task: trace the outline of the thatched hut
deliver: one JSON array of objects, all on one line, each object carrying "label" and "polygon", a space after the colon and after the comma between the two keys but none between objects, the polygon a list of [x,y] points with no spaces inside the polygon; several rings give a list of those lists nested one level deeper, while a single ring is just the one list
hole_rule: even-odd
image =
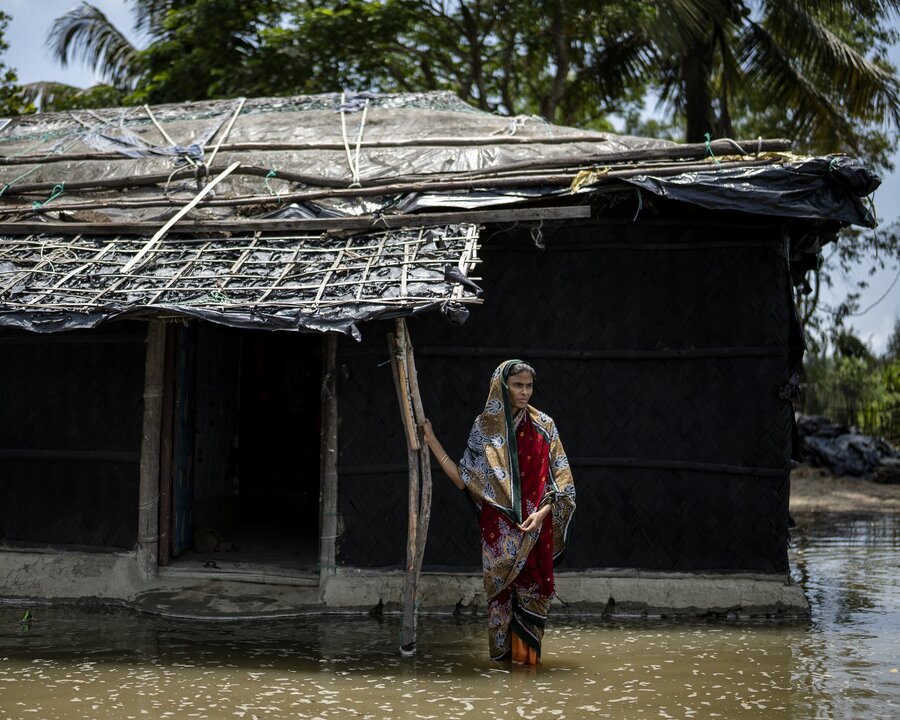
[{"label": "thatched hut", "polygon": [[848,158],[796,158],[785,141],[716,141],[697,146],[602,134],[479,113],[446,94],[327,96],[225,101],[39,115],[13,119],[0,132],[0,562],[7,596],[104,596],[127,600],[177,582],[236,579],[293,586],[297,605],[369,607],[398,600],[422,563],[418,597],[422,607],[479,606],[477,522],[464,496],[436,476],[430,524],[407,514],[427,513],[429,463],[403,419],[414,417],[414,391],[450,447],[460,451],[493,367],[507,357],[525,357],[540,370],[536,404],[557,420],[574,470],[579,498],[570,551],[559,569],[559,595],[571,606],[615,611],[803,614],[803,594],[790,580],[787,556],[793,394],[803,347],[791,290],[842,225],[872,223],[860,200],[878,181]]}]

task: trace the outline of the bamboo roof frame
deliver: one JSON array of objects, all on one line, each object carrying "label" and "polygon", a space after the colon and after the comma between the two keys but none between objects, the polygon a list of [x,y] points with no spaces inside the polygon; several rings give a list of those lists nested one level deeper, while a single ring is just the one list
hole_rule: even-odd
[{"label": "bamboo roof frame", "polygon": [[130,260],[147,245],[138,237],[119,237],[111,240],[80,234],[70,238],[31,236],[0,243],[0,303],[8,309],[51,310],[90,313],[112,306],[167,309],[195,305],[256,310],[288,308],[312,312],[351,305],[377,305],[410,310],[439,302],[480,303],[474,293],[445,278],[445,267],[456,267],[467,277],[479,261],[477,254],[478,226],[470,223],[451,226],[380,231],[337,238],[319,234],[269,236],[259,233],[207,239],[204,243],[181,243],[178,238],[162,240],[146,250],[146,262],[126,272]]}]

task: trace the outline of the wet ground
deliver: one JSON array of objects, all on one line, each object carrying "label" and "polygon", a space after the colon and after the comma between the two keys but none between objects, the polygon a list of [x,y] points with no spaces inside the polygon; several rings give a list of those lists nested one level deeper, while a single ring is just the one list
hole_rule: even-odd
[{"label": "wet ground", "polygon": [[900,716],[900,526],[897,515],[839,516],[799,515],[791,556],[796,578],[804,582],[814,614],[810,623],[734,622],[552,622],[546,637],[543,664],[535,672],[487,661],[482,618],[421,617],[417,659],[403,661],[397,653],[398,619],[369,616],[330,616],[275,622],[207,623],[167,620],[130,613],[32,607],[33,621],[21,624],[25,607],[0,606],[0,718],[70,719],[133,718],[673,718],[894,718]]}]

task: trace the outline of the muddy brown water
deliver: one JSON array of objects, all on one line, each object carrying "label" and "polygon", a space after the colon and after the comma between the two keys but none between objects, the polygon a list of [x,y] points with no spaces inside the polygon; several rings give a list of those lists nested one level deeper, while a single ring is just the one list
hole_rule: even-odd
[{"label": "muddy brown water", "polygon": [[863,517],[801,516],[791,552],[794,576],[804,583],[813,610],[810,623],[713,621],[675,622],[647,619],[584,622],[551,617],[542,664],[535,672],[488,661],[483,618],[421,617],[417,658],[403,661],[397,654],[398,620],[392,617],[330,616],[271,622],[205,623],[167,620],[125,612],[33,607],[30,628],[20,623],[25,607],[0,604],[0,718],[32,719],[225,718],[675,718],[898,718],[900,707],[900,520],[888,515]]}]

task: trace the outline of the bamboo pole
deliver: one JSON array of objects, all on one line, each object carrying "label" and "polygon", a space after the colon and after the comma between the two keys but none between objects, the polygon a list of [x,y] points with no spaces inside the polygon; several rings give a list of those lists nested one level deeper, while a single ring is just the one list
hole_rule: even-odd
[{"label": "bamboo pole", "polygon": [[[421,489],[416,540],[417,544],[415,565],[417,579],[420,573],[423,561],[430,519],[432,496],[432,481],[430,455],[429,448],[425,442],[420,441],[420,448],[418,456],[421,479]],[[397,321],[398,328],[402,326],[405,339],[409,381],[413,408],[417,430],[417,436],[420,432],[419,427],[425,418],[425,414],[418,383],[413,347],[405,319],[401,319]]]},{"label": "bamboo pole", "polygon": [[[400,342],[395,334],[389,333],[388,338],[390,359],[401,415],[407,438],[407,457],[409,477],[408,490],[408,527],[404,587],[402,601],[402,622],[400,636],[400,653],[407,656],[415,654],[416,624],[416,601],[417,579],[416,567],[419,493],[419,463],[418,452],[412,447],[410,426],[412,419],[408,403],[408,388],[403,387],[404,382],[400,367],[405,364]],[[402,332],[398,321],[398,331]]]},{"label": "bamboo pole", "polygon": [[338,336],[334,333],[328,333],[323,340],[322,395],[322,418],[320,460],[320,534],[319,577],[320,593],[324,592],[327,576],[335,573],[337,525],[337,494],[338,408],[336,389],[336,377]]},{"label": "bamboo pole", "polygon": [[151,320],[148,325],[145,369],[143,423],[141,454],[138,517],[138,537],[136,555],[139,570],[145,579],[156,578],[158,567],[159,537],[159,475],[162,395],[165,358],[165,324],[158,320]]},{"label": "bamboo pole", "polygon": [[[443,137],[364,140],[360,142],[360,148],[382,148],[401,147],[416,148],[488,145],[551,145],[586,143],[601,143],[609,141],[604,135],[565,135],[517,136],[492,135],[485,137]],[[222,144],[219,149],[228,152],[261,152],[344,151],[345,147],[343,143],[323,141],[309,142],[250,142]],[[35,165],[61,162],[135,160],[129,156],[117,153],[86,152],[82,153],[9,156],[0,157],[0,166]],[[722,140],[712,140],[709,147],[717,155],[741,153],[749,156],[761,152],[779,152],[791,150],[792,141],[785,139],[749,139],[736,141]],[[706,143],[678,144],[657,149],[629,151],[609,155],[618,161],[660,158],[682,158],[703,157],[709,153]],[[170,157],[160,156],[160,161],[168,161]]]},{"label": "bamboo pole", "polygon": [[397,333],[392,336],[395,347],[395,357],[397,361],[398,385],[400,392],[401,411],[407,436],[408,445],[411,450],[418,451],[420,447],[416,422],[412,404],[406,352],[407,348],[403,322],[402,318],[396,320]]},{"label": "bamboo pole", "polygon": [[173,226],[208,194],[222,180],[239,167],[239,163],[235,162],[223,171],[202,189],[197,195],[162,226],[135,256],[128,261],[122,269],[122,272],[127,274],[144,256],[169,230]]},{"label": "bamboo pole", "polygon": [[[570,185],[579,170],[594,168],[611,168],[598,182],[641,175],[666,176],[679,175],[692,171],[713,171],[725,168],[778,164],[784,159],[768,157],[750,160],[724,158],[715,165],[709,160],[694,160],[665,165],[650,163],[619,166],[614,159],[600,155],[582,158],[568,158],[520,167],[513,165],[498,171],[475,170],[451,175],[417,175],[374,179],[365,187],[352,187],[347,179],[320,179],[315,183],[312,178],[296,175],[281,178],[313,188],[279,196],[277,201],[270,195],[223,197],[205,202],[203,206],[229,206],[300,202],[325,198],[344,197],[356,198],[418,192],[493,190],[500,188],[517,188],[551,186],[565,187]],[[83,191],[104,191],[114,189],[156,186],[169,180],[169,175],[139,175],[128,177],[73,182],[65,187],[67,196]],[[143,207],[177,205],[181,203],[163,198],[141,201],[103,202],[99,197],[86,204],[56,202],[46,210],[29,205],[8,208],[9,211],[25,210],[29,213],[104,207]],[[16,185],[3,194],[8,197],[51,192],[56,184],[47,182]],[[264,177],[270,171],[265,168],[244,166],[235,175]],[[189,171],[178,171],[172,179],[180,179],[182,172],[193,178]],[[213,172],[228,170],[220,166],[209,170]],[[536,169],[544,172],[532,174]]]}]

